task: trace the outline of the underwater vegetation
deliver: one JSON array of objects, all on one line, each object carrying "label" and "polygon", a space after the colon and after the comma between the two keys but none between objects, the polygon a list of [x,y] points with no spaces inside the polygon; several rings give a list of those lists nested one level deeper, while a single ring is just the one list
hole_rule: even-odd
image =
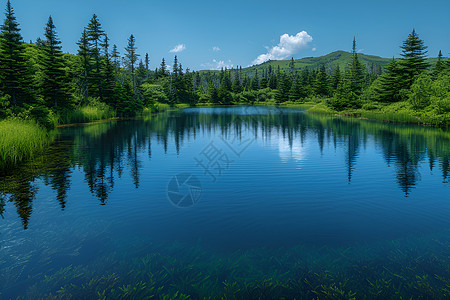
[{"label": "underwater vegetation", "polygon": [[[20,297],[34,299],[448,299],[450,295],[450,267],[448,253],[450,238],[447,231],[429,236],[379,242],[369,245],[360,245],[344,248],[301,246],[276,249],[261,248],[218,254],[198,246],[189,246],[179,243],[168,245],[158,245],[133,238],[108,242],[112,251],[87,263],[50,269],[49,273],[36,275],[21,281]],[[10,286],[18,286],[8,276],[8,268],[1,270],[0,290],[4,292],[3,296],[10,297]],[[137,244],[134,251],[120,249],[129,243]]]}]

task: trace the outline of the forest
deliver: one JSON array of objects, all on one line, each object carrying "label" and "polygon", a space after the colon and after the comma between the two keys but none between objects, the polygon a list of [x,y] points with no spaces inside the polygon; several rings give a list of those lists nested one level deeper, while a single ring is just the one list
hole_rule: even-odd
[{"label": "forest", "polygon": [[247,104],[286,105],[309,104],[311,112],[445,126],[450,125],[450,64],[440,51],[436,63],[430,64],[427,59],[427,47],[416,31],[412,30],[401,46],[401,58],[395,58],[385,67],[364,64],[359,59],[354,38],[351,58],[345,68],[331,64],[323,64],[316,68],[296,68],[293,58],[286,69],[274,68],[269,64],[248,73],[241,67],[217,71],[192,71],[184,67],[175,55],[171,69],[163,58],[158,69],[149,70],[150,57],[148,53],[140,56],[133,33],[129,36],[126,49],[120,50],[108,37],[98,17],[94,14],[87,25],[81,31],[76,54],[64,53],[51,15],[44,27],[42,38],[27,43],[23,41],[19,23],[9,0],[5,12],[5,18],[0,28],[0,121],[0,160],[5,164],[21,160],[47,146],[52,140],[51,129],[63,124],[88,122],[116,117],[130,117],[181,106]]}]

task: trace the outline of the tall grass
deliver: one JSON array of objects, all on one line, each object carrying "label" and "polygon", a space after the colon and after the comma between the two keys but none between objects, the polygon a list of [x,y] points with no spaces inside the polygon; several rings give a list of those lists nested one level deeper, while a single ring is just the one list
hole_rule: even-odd
[{"label": "tall grass", "polygon": [[53,140],[53,136],[43,127],[39,125],[34,121],[30,120],[12,119],[8,119],[6,120],[0,121],[0,169],[4,169],[4,168],[26,159],[30,158],[42,152]]},{"label": "tall grass", "polygon": [[89,105],[90,106],[85,106],[78,109],[74,111],[64,111],[59,114],[59,124],[83,123],[86,123],[115,117],[115,112],[112,110],[106,107],[93,106]]}]

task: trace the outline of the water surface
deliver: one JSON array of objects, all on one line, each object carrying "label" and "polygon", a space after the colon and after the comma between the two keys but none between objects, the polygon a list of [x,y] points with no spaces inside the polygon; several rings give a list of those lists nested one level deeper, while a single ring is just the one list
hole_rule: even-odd
[{"label": "water surface", "polygon": [[[0,289],[4,297],[63,295],[79,296],[93,278],[103,278],[104,289],[142,282],[150,271],[137,272],[144,262],[156,260],[153,272],[163,272],[164,282],[152,281],[157,287],[165,283],[164,293],[172,296],[178,290],[195,298],[210,295],[222,295],[223,282],[248,282],[272,279],[284,281],[304,278],[297,272],[336,272],[335,278],[327,284],[336,286],[339,276],[392,280],[388,287],[379,288],[387,293],[400,289],[403,277],[406,283],[417,276],[428,276],[433,289],[442,292],[448,282],[436,279],[450,274],[448,254],[450,221],[449,173],[450,133],[442,129],[309,115],[300,110],[270,107],[217,107],[213,108],[192,108],[134,120],[111,122],[60,129],[58,142],[41,157],[6,172],[0,179]],[[176,261],[193,267],[183,271],[183,281],[167,271]],[[346,291],[368,291],[362,282],[338,287]],[[404,295],[423,296],[430,292],[412,287],[403,291]],[[436,260],[419,265],[418,259],[428,256]],[[316,284],[317,293],[327,294],[327,288]],[[360,271],[365,267],[371,269],[371,274]],[[210,279],[198,277],[199,270]],[[75,291],[70,283],[83,287]],[[408,271],[401,266],[408,266],[415,271]],[[324,276],[317,282],[328,282]]]}]

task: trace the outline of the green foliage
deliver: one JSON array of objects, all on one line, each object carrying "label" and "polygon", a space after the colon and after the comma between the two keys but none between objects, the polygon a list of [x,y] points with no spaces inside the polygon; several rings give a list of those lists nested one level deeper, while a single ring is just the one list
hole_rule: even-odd
[{"label": "green foliage", "polygon": [[412,85],[409,92],[409,101],[412,105],[414,109],[422,109],[426,107],[430,104],[430,100],[432,93],[432,81],[430,76],[422,74],[418,76]]},{"label": "green foliage", "polygon": [[158,103],[165,103],[165,104],[169,103],[169,99],[168,98],[164,92],[163,88],[161,85],[145,83],[140,86],[140,87],[143,97],[143,105],[146,107],[152,107],[156,105]]}]

